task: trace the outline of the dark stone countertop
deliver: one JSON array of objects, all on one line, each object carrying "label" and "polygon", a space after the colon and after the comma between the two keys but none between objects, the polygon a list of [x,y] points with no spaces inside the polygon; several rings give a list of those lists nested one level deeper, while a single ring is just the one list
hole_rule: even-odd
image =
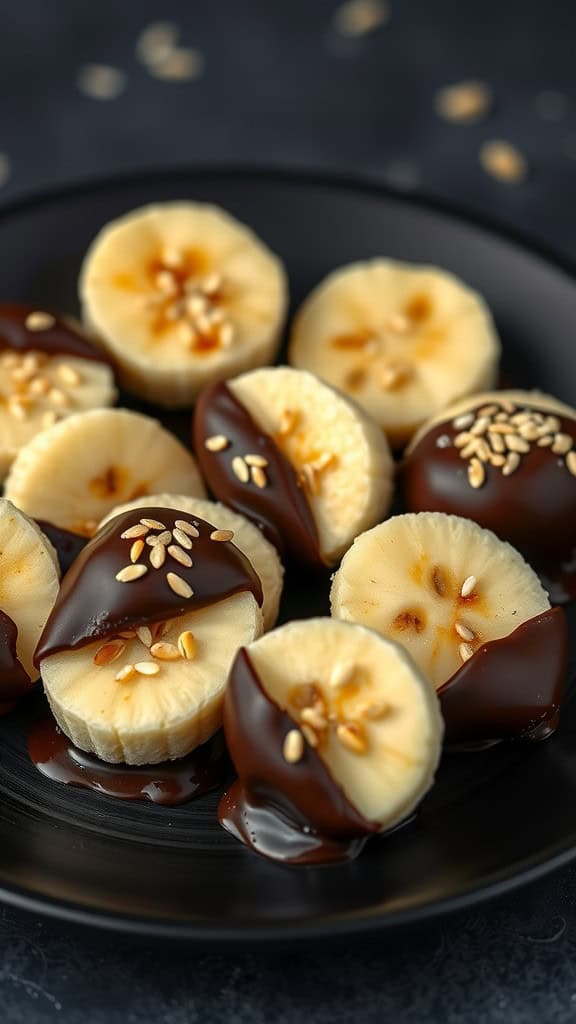
[{"label": "dark stone countertop", "polygon": [[[392,0],[389,25],[359,40],[342,40],[330,28],[333,0],[284,3],[255,0],[205,5],[182,0],[86,3],[0,0],[0,152],[9,160],[11,172],[0,191],[0,204],[42,189],[119,172],[192,165],[264,165],[354,174],[446,199],[528,233],[566,255],[576,257],[576,209],[573,199],[576,152],[576,86],[573,69],[576,8],[565,1],[493,0]],[[229,1024],[290,1024],[305,1018],[313,1024],[380,1021],[525,1024],[573,1021],[576,1015],[576,868],[569,868],[499,901],[397,937],[284,950],[204,951],[93,934],[11,910],[0,911],[0,1018],[4,1024],[77,1024],[187,1024],[225,1021]],[[165,18],[182,26],[182,45],[197,47],[206,57],[205,73],[195,82],[165,82],[151,77],[134,55],[135,38],[144,25]],[[473,77],[491,83],[497,99],[490,118],[473,125],[448,125],[433,113],[433,93],[441,85]],[[488,177],[478,164],[478,148],[488,138],[504,138],[517,144],[529,161],[530,175],[523,185],[504,185]],[[78,70],[87,63],[111,64],[126,73],[126,88],[117,99],[102,102],[83,95],[76,86]],[[6,176],[6,161],[0,157],[0,180]]]}]

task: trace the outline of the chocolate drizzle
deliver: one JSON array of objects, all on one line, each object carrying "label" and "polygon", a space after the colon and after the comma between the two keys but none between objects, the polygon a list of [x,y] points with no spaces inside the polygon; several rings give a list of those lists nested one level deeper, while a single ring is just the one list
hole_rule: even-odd
[{"label": "chocolate drizzle", "polygon": [[[108,362],[105,356],[91,343],[78,325],[72,319],[55,313],[42,307],[14,303],[0,304],[0,350],[10,349],[18,352],[39,351],[51,355],[67,355],[99,362]],[[54,324],[42,330],[31,330],[26,327],[26,320],[32,314],[39,311],[46,312],[53,318]]]},{"label": "chocolate drizzle", "polygon": [[484,644],[438,691],[446,729],[446,739],[451,742],[519,737],[526,739],[543,739],[555,732],[567,668],[567,630],[564,612],[559,608],[552,608],[522,624],[507,637]]},{"label": "chocolate drizzle", "polygon": [[21,663],[17,655],[17,643],[18,629],[13,620],[4,612],[0,610],[0,704],[8,703],[17,700],[30,691],[31,687],[31,679]]},{"label": "chocolate drizzle", "polygon": [[140,800],[165,805],[175,805],[189,801],[221,785],[229,772],[230,767],[221,732],[181,760],[154,765],[133,766],[110,764],[74,746],[57,725],[52,715],[48,714],[33,724],[28,735],[28,751],[31,760],[42,774],[59,783],[86,788],[120,799],[136,801]]},{"label": "chocolate drizzle", "polygon": [[62,575],[66,573],[70,567],[87,543],[87,538],[71,531],[65,529],[43,520],[36,520],[37,525],[48,538],[52,544],[56,551]]},{"label": "chocolate drizzle", "polygon": [[[224,382],[209,386],[201,395],[196,407],[194,423],[194,436],[196,455],[209,486],[218,498],[253,521],[262,528],[264,534],[282,554],[288,552],[297,560],[316,567],[325,565],[320,552],[317,529],[313,515],[294,468],[271,436],[262,431]],[[264,456],[267,461],[266,471],[267,485],[260,489],[253,482],[241,483],[232,470],[232,459],[249,453]],[[205,449],[205,439],[215,435],[223,435],[230,442],[224,450],[215,452]]]},{"label": "chocolate drizzle", "polygon": [[[57,651],[77,649],[121,631],[160,621],[166,621],[207,606],[244,591],[250,591],[261,606],[262,592],[260,581],[247,558],[231,542],[212,541],[213,526],[184,512],[159,508],[138,508],[115,517],[86,545],[64,578],[58,598],[40,639],[36,654],[36,663]],[[192,539],[192,567],[186,568],[168,554],[162,568],[152,568],[149,559],[151,548],[146,542],[137,564],[147,566],[147,574],[129,582],[119,582],[115,577],[119,571],[130,565],[130,552],[134,539],[123,539],[121,534],[144,519],[160,521],[167,530],[173,531],[178,519],[194,524],[200,535]],[[193,589],[192,597],[183,597],[173,591],[167,581],[167,572],[175,573]],[[160,531],[149,530],[150,536]]]},{"label": "chocolate drizzle", "polygon": [[296,726],[294,720],[268,697],[245,649],[240,649],[233,664],[224,703],[224,730],[229,751],[240,779],[229,789],[220,802],[219,819],[224,828],[258,852],[277,860],[306,864],[345,860],[357,855],[369,835],[379,831],[378,825],[367,821],[351,804],[316,751],[306,744],[301,761],[289,765],[282,756],[285,735]]}]

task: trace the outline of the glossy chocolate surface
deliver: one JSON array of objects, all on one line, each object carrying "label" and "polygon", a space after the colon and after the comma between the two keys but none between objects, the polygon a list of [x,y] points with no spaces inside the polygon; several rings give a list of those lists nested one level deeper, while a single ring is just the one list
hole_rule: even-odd
[{"label": "glossy chocolate surface", "polygon": [[[18,629],[13,620],[4,612],[0,610],[0,704],[10,703],[25,695],[31,689],[31,680],[18,658],[17,653],[17,643]],[[11,709],[7,708],[4,713]]]},{"label": "glossy chocolate surface", "polygon": [[219,820],[224,827],[259,852],[275,859],[293,863],[315,863],[349,859],[360,851],[366,837],[378,831],[378,825],[367,821],[352,805],[316,751],[306,744],[301,760],[294,764],[287,763],[283,756],[283,745],[287,733],[296,727],[294,720],[268,697],[245,649],[240,649],[232,668],[224,704],[224,730],[229,752],[240,779],[223,797],[219,807]]},{"label": "glossy chocolate surface", "polygon": [[[123,630],[175,618],[244,591],[250,591],[261,606],[262,592],[260,581],[247,558],[232,543],[210,540],[215,527],[198,518],[179,511],[156,508],[138,508],[115,517],[86,545],[64,578],[58,598],[40,639],[36,655],[36,661],[58,651],[79,648]],[[128,583],[115,580],[117,572],[130,564],[130,551],[135,538],[123,539],[121,533],[139,523],[142,518],[156,519],[172,532],[178,519],[191,523],[199,530],[199,537],[193,538],[190,552],[193,562],[192,568],[185,568],[168,554],[161,569],[154,569],[149,562],[150,547],[146,543],[138,564],[148,565],[147,574]],[[182,597],[172,590],[166,580],[167,572],[175,573],[193,588],[192,597]],[[161,530],[151,530],[149,534],[158,534]]]},{"label": "glossy chocolate surface", "polygon": [[[2,303],[0,307],[0,350],[10,349],[21,352],[39,351],[52,355],[65,355],[101,362],[108,362],[105,356],[90,342],[80,326],[71,319],[41,307],[14,303]],[[31,330],[26,327],[27,316],[35,312],[49,313],[54,318],[54,324],[46,329],[38,330]]]},{"label": "glossy chocolate surface", "polygon": [[56,551],[62,575],[66,573],[77,557],[86,545],[87,541],[86,537],[65,529],[43,520],[36,520],[37,525],[48,538],[52,544]]},{"label": "glossy chocolate surface", "polygon": [[564,612],[559,608],[553,608],[522,624],[507,637],[485,644],[437,691],[446,728],[445,739],[450,742],[518,737],[526,739],[542,739],[552,734],[558,726],[559,711],[567,670],[567,627]]},{"label": "glossy chocolate surface", "polygon": [[58,726],[52,715],[48,714],[32,724],[27,736],[28,752],[31,760],[42,774],[59,783],[91,789],[118,799],[144,801],[165,805],[177,805],[193,799],[221,785],[229,774],[230,766],[221,732],[183,759],[155,765],[133,766],[106,763],[94,755],[76,748]]},{"label": "glossy chocolate surface", "polygon": [[[288,553],[296,560],[315,566],[324,566],[319,549],[317,529],[309,504],[293,467],[271,436],[264,433],[224,383],[216,383],[202,393],[197,404],[194,419],[194,437],[196,457],[211,490],[223,502],[246,516],[262,528],[264,534],[282,554]],[[232,471],[232,459],[249,453],[265,456],[268,464],[266,468],[267,486],[259,489],[252,481],[243,484]],[[222,434],[230,441],[225,451],[209,452],[205,446],[206,438]]]}]

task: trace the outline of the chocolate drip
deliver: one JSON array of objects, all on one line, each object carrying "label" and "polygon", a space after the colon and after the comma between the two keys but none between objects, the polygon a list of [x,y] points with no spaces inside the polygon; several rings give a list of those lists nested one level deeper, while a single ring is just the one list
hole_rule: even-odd
[{"label": "chocolate drip", "polygon": [[[183,512],[158,508],[138,508],[115,517],[86,545],[64,578],[58,598],[41,636],[36,653],[37,664],[45,657],[58,651],[77,649],[121,631],[160,621],[166,621],[207,606],[244,591],[250,591],[261,606],[262,592],[260,581],[247,558],[231,543],[211,540],[215,527],[196,517]],[[192,540],[192,567],[186,568],[168,554],[161,569],[152,568],[149,559],[151,549],[146,543],[137,564],[147,566],[146,575],[129,582],[118,582],[115,577],[119,571],[130,565],[130,551],[135,538],[123,539],[121,533],[138,524],[143,517],[158,521],[172,532],[178,519],[193,523],[200,535]],[[182,597],[171,589],[166,578],[168,572],[175,573],[193,589],[192,597]]]},{"label": "chocolate drip", "polygon": [[70,567],[87,543],[87,538],[43,520],[36,520],[37,525],[48,538],[54,547],[56,551],[62,575],[66,573]]},{"label": "chocolate drip", "polygon": [[517,737],[528,739],[546,739],[557,727],[560,704],[567,671],[567,630],[564,612],[559,608],[552,608],[522,624],[507,637],[484,644],[438,691],[446,728],[446,739],[451,742]]},{"label": "chocolate drip", "polygon": [[302,759],[295,764],[287,764],[282,753],[286,734],[296,726],[294,720],[268,697],[246,650],[241,648],[232,667],[224,704],[224,730],[230,755],[240,778],[223,797],[219,807],[219,819],[223,827],[262,854],[291,863],[313,863],[347,859],[359,853],[367,836],[378,831],[378,825],[368,821],[354,808],[316,751],[306,744]]},{"label": "chocolate drip", "polygon": [[[93,346],[77,324],[70,318],[58,314],[43,307],[12,303],[0,304],[0,350],[10,349],[18,352],[39,351],[51,355],[66,355],[101,362],[109,362],[103,354]],[[54,324],[46,329],[38,330],[31,330],[26,327],[26,321],[29,315],[39,311],[48,313],[54,320]]]},{"label": "chocolate drip", "polygon": [[229,772],[230,766],[221,733],[182,759],[157,765],[129,766],[122,764],[109,764],[90,754],[75,747],[59,728],[52,715],[48,715],[32,725],[28,735],[28,752],[31,760],[40,772],[55,782],[90,789],[118,799],[149,802],[165,805],[175,805],[189,801],[221,785]]},{"label": "chocolate drip", "polygon": [[[485,480],[481,487],[471,488],[467,475],[468,462],[460,457],[459,450],[451,443],[446,446],[436,444],[440,438],[447,437],[452,442],[458,432],[449,420],[432,427],[409,453],[402,467],[401,475],[407,511],[436,511],[455,514],[472,519],[518,548],[541,575],[551,582],[551,590],[554,600],[563,600],[576,595],[576,479],[567,468],[564,456],[553,453],[550,447],[538,447],[535,443],[521,457],[519,467],[510,476],[504,476],[500,468],[484,462]],[[560,431],[576,439],[576,420],[559,416]]]},{"label": "chocolate drip", "polygon": [[18,629],[13,620],[4,612],[0,610],[0,703],[5,704],[17,700],[29,692],[32,684],[29,676],[23,667],[17,655],[17,643]]},{"label": "chocolate drip", "polygon": [[[216,383],[202,393],[196,407],[194,423],[194,436],[196,455],[210,488],[218,498],[259,525],[268,539],[283,553],[289,552],[297,561],[316,566],[325,566],[320,552],[317,529],[312,512],[294,469],[273,438],[262,431],[225,383]],[[264,488],[257,487],[253,482],[241,483],[232,470],[232,458],[250,453],[261,455],[267,460],[266,472],[267,484]],[[214,452],[205,449],[206,438],[222,434],[229,442],[225,450]]]}]

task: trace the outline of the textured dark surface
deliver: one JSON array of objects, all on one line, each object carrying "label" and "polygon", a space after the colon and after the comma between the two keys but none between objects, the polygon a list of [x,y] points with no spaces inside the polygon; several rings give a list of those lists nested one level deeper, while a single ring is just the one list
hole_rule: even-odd
[{"label": "textured dark surface", "polygon": [[[575,101],[573,69],[574,10],[565,0],[544,3],[395,0],[389,27],[359,42],[345,45],[327,30],[334,3],[161,3],[149,0],[120,4],[105,0],[92,7],[67,0],[13,4],[0,2],[0,148],[12,161],[13,175],[0,194],[6,200],[44,187],[116,171],[203,163],[261,163],[363,174],[451,198],[533,234],[576,257],[573,187],[576,146],[576,109],[571,106],[561,120],[542,119],[536,102],[542,90],[559,90]],[[334,949],[315,944],[311,950],[216,954],[93,937],[7,910],[2,917],[0,984],[3,1022],[81,1021],[90,1024],[228,1022],[356,1021],[555,1022],[572,1021],[576,1013],[575,906],[573,895],[576,869],[570,869],[498,903],[392,941],[352,942]],[[174,84],[154,81],[133,58],[134,36],[144,24],[159,17],[172,17],[184,27],[184,41],[203,50],[207,59],[206,75],[198,83]],[[450,126],[439,121],[432,111],[432,92],[439,84],[476,76],[492,82],[499,102],[490,120],[473,126]],[[531,178],[521,186],[503,186],[483,175],[476,153],[484,138],[508,138],[523,148],[531,164]],[[114,64],[128,72],[128,89],[117,101],[99,103],[75,91],[76,69],[88,60]]]}]

